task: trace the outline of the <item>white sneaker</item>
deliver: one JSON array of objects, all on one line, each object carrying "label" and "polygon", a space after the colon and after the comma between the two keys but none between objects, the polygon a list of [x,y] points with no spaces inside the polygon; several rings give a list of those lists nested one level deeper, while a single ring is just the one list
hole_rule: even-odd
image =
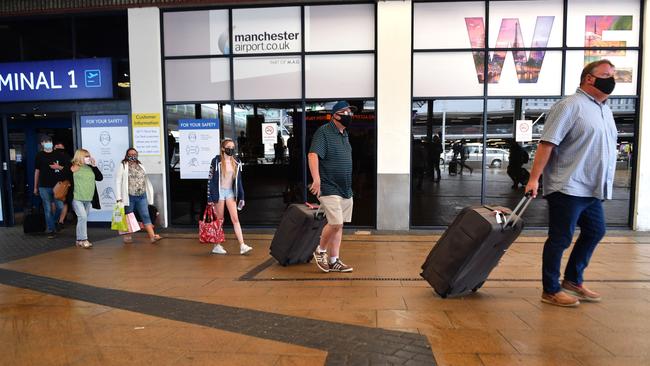
[{"label": "white sneaker", "polygon": [[224,255],[228,253],[226,251],[221,244],[216,244],[211,252],[213,254],[217,254]]},{"label": "white sneaker", "polygon": [[90,248],[92,247],[92,243],[87,240],[84,240],[83,243],[83,247],[86,248]]},{"label": "white sneaker", "polygon": [[243,255],[249,253],[253,248],[245,244],[241,244],[240,247],[240,254]]}]

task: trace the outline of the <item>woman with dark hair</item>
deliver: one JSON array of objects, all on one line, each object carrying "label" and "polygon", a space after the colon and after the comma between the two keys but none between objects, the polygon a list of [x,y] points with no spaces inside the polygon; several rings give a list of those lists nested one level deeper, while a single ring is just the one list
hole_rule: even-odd
[{"label": "woman with dark hair", "polygon": [[[240,246],[240,254],[244,255],[251,251],[253,248],[244,243],[242,231],[238,216],[238,210],[242,209],[244,205],[244,194],[242,178],[242,164],[235,156],[235,142],[231,139],[224,139],[221,144],[220,153],[212,159],[208,180],[207,198],[208,204],[214,207],[216,214],[219,219],[224,219],[225,208],[228,209],[235,234]],[[212,254],[228,254],[221,244],[215,244]]]},{"label": "woman with dark hair", "polygon": [[[152,184],[147,177],[145,169],[138,159],[138,151],[134,148],[129,148],[126,152],[125,157],[117,168],[116,177],[116,192],[117,202],[125,204],[125,214],[137,211],[145,227],[151,243],[161,240],[161,236],[155,234],[153,225],[149,214],[148,205],[153,204],[154,193]],[[127,234],[124,238],[124,243],[132,243],[132,237]]]}]

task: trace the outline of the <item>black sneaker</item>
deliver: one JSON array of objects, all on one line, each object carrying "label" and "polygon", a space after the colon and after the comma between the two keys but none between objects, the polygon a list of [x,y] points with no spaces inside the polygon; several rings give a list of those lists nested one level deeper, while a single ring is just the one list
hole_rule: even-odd
[{"label": "black sneaker", "polygon": [[56,238],[56,234],[53,230],[52,232],[47,232],[47,237],[48,239],[52,239]]},{"label": "black sneaker", "polygon": [[332,272],[351,272],[353,271],[353,267],[347,265],[342,262],[339,257],[336,261],[336,262],[329,264],[329,271]]},{"label": "black sneaker", "polygon": [[64,229],[64,224],[62,223],[56,223],[55,229],[56,227],[56,232],[59,232]]}]

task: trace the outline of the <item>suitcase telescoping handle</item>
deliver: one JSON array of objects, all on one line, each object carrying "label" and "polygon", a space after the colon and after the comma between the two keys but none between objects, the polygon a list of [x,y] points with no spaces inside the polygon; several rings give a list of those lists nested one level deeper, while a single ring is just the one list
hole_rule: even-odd
[{"label": "suitcase telescoping handle", "polygon": [[324,217],[324,211],[323,213],[320,209],[320,205],[314,205],[308,202],[305,202],[305,205],[311,209],[317,208],[315,209],[317,209],[315,213],[314,214],[314,218],[317,220],[322,220]]},{"label": "suitcase telescoping handle", "polygon": [[[507,227],[508,225],[515,226],[519,219],[523,214],[533,198],[531,192],[527,192],[514,209],[511,214],[507,218],[504,226]],[[510,221],[513,216],[515,216],[514,220]]]}]

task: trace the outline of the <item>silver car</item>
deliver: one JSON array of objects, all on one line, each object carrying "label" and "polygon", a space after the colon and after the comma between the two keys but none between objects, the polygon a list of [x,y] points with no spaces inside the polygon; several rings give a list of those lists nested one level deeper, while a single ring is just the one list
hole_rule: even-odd
[{"label": "silver car", "polygon": [[[486,159],[488,166],[492,168],[500,168],[509,161],[509,151],[499,148],[488,147]],[[470,144],[465,145],[466,162],[481,162],[482,158],[482,152],[483,148],[482,144],[477,144],[474,143]],[[447,163],[453,159],[453,150],[450,150],[445,153],[445,162]]]}]

